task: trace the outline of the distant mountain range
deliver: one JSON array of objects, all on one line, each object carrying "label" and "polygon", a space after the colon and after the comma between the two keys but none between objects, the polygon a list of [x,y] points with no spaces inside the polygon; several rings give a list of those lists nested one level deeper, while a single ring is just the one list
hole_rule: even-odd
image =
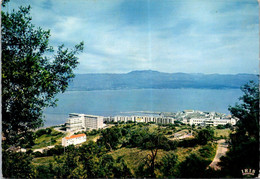
[{"label": "distant mountain range", "polygon": [[156,71],[148,70],[142,71],[133,71],[129,73],[123,74],[77,74],[76,76],[70,84],[68,90],[78,91],[81,90],[104,90],[127,89],[166,89],[189,88],[205,88],[212,89],[235,88],[239,88],[246,83],[251,80],[258,82],[258,76],[254,74],[212,74],[190,73],[192,74],[184,73],[164,73]]}]

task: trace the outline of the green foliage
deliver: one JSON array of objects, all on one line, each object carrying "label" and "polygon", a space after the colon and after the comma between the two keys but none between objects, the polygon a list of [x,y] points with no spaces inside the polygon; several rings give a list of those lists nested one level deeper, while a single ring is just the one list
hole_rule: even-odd
[{"label": "green foliage", "polygon": [[48,166],[44,165],[40,165],[35,167],[35,178],[54,178],[54,173],[56,172],[54,172],[52,163],[51,162]]},{"label": "green foliage", "polygon": [[31,147],[34,149],[45,147],[51,145],[56,145],[60,144],[61,138],[64,137],[65,134],[62,133],[54,130],[53,128],[49,128],[45,129],[41,129],[35,132],[34,145]]},{"label": "green foliage", "polygon": [[133,176],[133,175],[130,170],[127,164],[124,159],[121,158],[123,157],[118,157],[120,158],[117,158],[115,166],[113,170],[114,176],[116,178],[123,178],[121,177],[128,178],[132,178]]},{"label": "green foliage", "polygon": [[51,134],[52,130],[51,128],[47,128],[45,129],[40,129],[35,132],[35,137],[39,137],[45,134]]},{"label": "green foliage", "polygon": [[227,153],[226,156],[221,158],[220,166],[222,167],[222,171],[225,176],[242,177],[241,170],[247,168],[256,170],[255,176],[257,176],[259,172],[259,86],[253,82],[249,82],[248,84],[244,85],[241,89],[245,94],[239,98],[242,102],[239,104],[237,104],[233,107],[229,107],[231,114],[239,119],[236,126],[236,132],[231,134],[230,133],[231,145],[230,149]]},{"label": "green foliage", "polygon": [[120,143],[120,139],[122,138],[122,134],[120,128],[116,127],[111,127],[113,128],[108,128],[104,130],[102,130],[101,135],[102,136],[98,139],[98,143],[101,144],[105,145],[107,149],[111,150],[110,151],[117,148],[117,147]]},{"label": "green foliage", "polygon": [[227,128],[223,125],[219,125],[215,128],[220,129],[224,129]]},{"label": "green foliage", "polygon": [[190,154],[181,164],[180,162],[179,169],[179,177],[184,178],[199,178],[204,177],[206,169],[206,168],[208,165],[209,164],[208,161],[195,154]]},{"label": "green foliage", "polygon": [[213,153],[214,149],[213,145],[212,145],[208,143],[208,144],[204,146],[200,149],[199,148],[199,153],[201,157],[206,158],[208,158],[212,156],[212,151]]},{"label": "green foliage", "polygon": [[173,178],[171,177],[176,177],[177,173],[178,173],[176,167],[176,165],[178,161],[178,156],[174,154],[167,154],[167,155],[163,157],[160,163],[162,164],[160,164],[161,170],[162,172],[164,177],[168,177]]},{"label": "green foliage", "polygon": [[155,132],[151,133],[147,132],[143,137],[141,140],[142,145],[140,146],[144,149],[147,149],[151,151],[147,156],[147,157],[143,159],[144,161],[139,167],[137,173],[138,176],[145,177],[156,177],[155,170],[155,169],[158,164],[155,162],[158,151],[158,149],[170,150],[170,146],[166,137],[160,133]]},{"label": "green foliage", "polygon": [[55,145],[55,147],[48,150],[47,149],[46,156],[60,155],[64,153],[64,147],[63,147],[60,145]]},{"label": "green foliage", "polygon": [[198,140],[195,138],[191,138],[193,139],[184,139],[179,141],[178,143],[178,147],[185,147],[183,148],[192,147],[196,147],[194,146],[198,145]]},{"label": "green foliage", "polygon": [[259,132],[259,88],[258,84],[253,83],[255,82],[250,81],[248,84],[244,85],[241,89],[244,93],[244,95],[238,99],[242,101],[242,104],[237,104],[233,107],[230,106],[229,109],[232,115],[238,118],[239,118],[239,120],[236,125],[238,126],[237,132],[246,135],[247,132],[249,136],[256,138],[260,137],[259,136],[258,130]]},{"label": "green foliage", "polygon": [[[81,146],[82,147],[76,148],[73,146],[68,146],[64,155],[54,156],[55,162],[52,164],[53,168],[53,172],[47,167],[43,168],[46,176],[50,176],[52,174],[56,177],[61,178],[111,178],[115,177],[119,178],[120,177],[132,177],[130,170],[125,162],[122,158],[114,159],[111,155],[107,154],[105,148],[102,147],[93,142],[89,143]],[[42,176],[43,174],[39,172],[38,176]],[[47,173],[51,171],[52,173]]]},{"label": "green foliage", "polygon": [[[49,176],[52,178],[103,178],[136,177],[177,177],[181,176],[179,169],[179,165],[184,161],[189,152],[195,152],[197,157],[208,164],[213,152],[214,154],[214,147],[209,143],[201,148],[201,146],[197,146],[196,149],[188,148],[177,149],[176,155],[173,154],[171,150],[175,150],[177,148],[178,142],[169,140],[161,133],[157,132],[157,126],[153,125],[149,126],[129,124],[123,124],[110,128],[108,132],[107,129],[100,131],[106,131],[102,137],[108,137],[107,133],[122,133],[116,145],[119,150],[113,149],[113,151],[103,143],[103,139],[96,143],[92,141],[79,147],[71,146],[65,147],[65,152],[63,146],[56,146],[43,154],[36,153],[32,155],[40,157],[33,161],[36,166],[34,174],[35,177]],[[136,148],[123,148],[119,146],[123,141],[131,145],[130,141],[136,139],[140,140],[134,144]],[[54,157],[41,157],[49,155]],[[37,167],[40,165],[44,165],[44,167]],[[192,139],[197,143],[197,139]],[[135,173],[134,176],[131,172]]]},{"label": "green foliage", "polygon": [[199,130],[198,135],[197,133],[196,139],[197,139],[199,144],[203,145],[207,144],[208,141],[212,141],[214,138],[214,130],[210,128],[207,128]]},{"label": "green foliage", "polygon": [[32,176],[32,168],[33,166],[31,164],[32,159],[31,156],[25,153],[19,152],[14,152],[3,150],[2,153],[2,172],[4,177],[7,178],[31,178]]},{"label": "green foliage", "polygon": [[232,125],[229,123],[228,122],[225,126],[225,128],[232,128]]},{"label": "green foliage", "polygon": [[53,48],[49,46],[50,30],[46,31],[40,28],[35,28],[31,21],[30,13],[30,6],[28,7],[20,7],[19,11],[5,12],[1,12],[2,17],[1,21],[2,39],[2,131],[6,139],[4,142],[11,145],[20,145],[29,141],[22,140],[18,140],[24,137],[32,134],[27,131],[38,128],[43,124],[42,111],[44,107],[55,106],[56,101],[55,96],[59,93],[65,91],[68,86],[69,81],[74,77],[73,71],[77,66],[78,63],[76,55],[83,50],[83,43],[81,43],[71,50],[65,49],[63,45],[58,47],[58,51],[54,53]]}]

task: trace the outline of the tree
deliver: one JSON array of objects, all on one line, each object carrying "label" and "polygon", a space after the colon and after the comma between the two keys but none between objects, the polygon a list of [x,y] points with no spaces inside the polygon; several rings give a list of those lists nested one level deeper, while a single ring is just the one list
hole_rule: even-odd
[{"label": "tree", "polygon": [[239,119],[236,125],[237,125],[237,132],[248,136],[248,137],[252,137],[258,140],[259,134],[259,86],[252,81],[251,80],[248,84],[244,85],[241,89],[244,93],[244,95],[238,99],[242,101],[242,103],[241,104],[237,104],[233,107],[229,106],[229,110],[233,116],[238,118]]},{"label": "tree", "polygon": [[227,153],[226,156],[221,158],[221,162],[218,164],[222,167],[222,171],[225,176],[238,177],[242,177],[241,170],[246,169],[250,169],[255,170],[255,176],[257,176],[259,172],[259,88],[258,84],[251,81],[245,85],[240,88],[244,93],[244,95],[238,99],[242,102],[239,104],[237,104],[233,107],[230,106],[229,109],[232,115],[238,119],[236,126],[236,130],[235,133],[230,134],[230,145],[231,143],[230,149]]},{"label": "tree", "polygon": [[164,177],[176,177],[177,172],[176,165],[178,160],[178,156],[174,154],[168,154],[164,156],[161,161],[161,170],[163,174]]},{"label": "tree", "polygon": [[123,158],[122,157],[118,157],[116,161],[116,165],[113,170],[114,176],[116,178],[123,178],[121,177],[128,178],[132,178],[133,176],[130,169],[128,168],[127,164]]},{"label": "tree", "polygon": [[100,158],[105,154],[105,150],[103,146],[99,146],[94,142],[92,141],[87,144],[82,145],[79,149],[79,159],[81,162],[83,166],[82,166],[86,172],[85,171],[85,175],[90,178],[97,178],[99,175],[99,168]]},{"label": "tree", "polygon": [[151,133],[147,132],[145,136],[143,136],[142,143],[142,148],[150,150],[150,153],[143,159],[143,163],[139,166],[137,174],[143,177],[151,177],[156,178],[155,169],[157,165],[156,162],[155,162],[158,151],[160,149],[170,150],[170,146],[168,142],[168,140],[163,134],[156,132]]},{"label": "tree", "polygon": [[120,142],[121,137],[122,139],[122,134],[120,129],[117,127],[111,127],[113,128],[108,128],[104,130],[102,130],[101,134],[101,138],[98,139],[98,143],[104,144],[108,150],[109,149],[111,152],[114,149],[116,149]]},{"label": "tree", "polygon": [[181,164],[180,162],[179,169],[179,177],[184,178],[200,178],[204,177],[206,169],[207,165],[208,167],[209,162],[195,154],[190,154]]},{"label": "tree", "polygon": [[13,10],[11,13],[1,11],[2,19],[2,103],[2,131],[4,135],[6,144],[17,145],[21,145],[21,143],[27,141],[19,140],[33,133],[27,132],[42,126],[43,122],[42,112],[45,107],[55,106],[57,99],[54,97],[61,92],[65,92],[69,82],[74,76],[73,71],[77,66],[78,63],[76,55],[83,50],[83,42],[77,45],[71,50],[65,49],[63,45],[59,46],[57,52],[54,53],[53,47],[49,45],[50,31],[37,28],[32,24],[30,14],[30,7],[20,7],[18,11]]},{"label": "tree", "polygon": [[14,152],[3,150],[2,153],[3,158],[2,159],[2,163],[3,169],[2,167],[3,176],[7,178],[28,178],[32,177],[32,175],[33,165],[31,165],[32,157],[29,155],[25,153],[19,152]]},{"label": "tree", "polygon": [[214,137],[214,132],[213,130],[209,128],[204,128],[206,129],[201,129],[198,133],[196,137],[199,143],[199,144],[203,145],[207,144],[208,141],[212,141]]}]

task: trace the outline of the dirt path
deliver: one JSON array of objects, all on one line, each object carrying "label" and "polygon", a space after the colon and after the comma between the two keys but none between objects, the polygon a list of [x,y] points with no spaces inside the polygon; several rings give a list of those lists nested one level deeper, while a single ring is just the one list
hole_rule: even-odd
[{"label": "dirt path", "polygon": [[224,156],[226,153],[228,149],[228,145],[225,141],[225,139],[220,139],[222,140],[218,140],[218,142],[217,151],[215,156],[212,162],[209,166],[215,169],[215,170],[219,170],[220,168],[217,164],[219,161],[220,163],[220,157]]}]

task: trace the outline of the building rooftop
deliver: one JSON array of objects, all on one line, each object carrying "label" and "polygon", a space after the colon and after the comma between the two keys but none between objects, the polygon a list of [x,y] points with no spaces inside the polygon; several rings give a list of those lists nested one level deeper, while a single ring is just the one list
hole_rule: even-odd
[{"label": "building rooftop", "polygon": [[86,136],[85,134],[76,134],[78,135],[73,135],[69,137],[66,137],[64,138],[68,140],[69,139],[81,137]]}]

